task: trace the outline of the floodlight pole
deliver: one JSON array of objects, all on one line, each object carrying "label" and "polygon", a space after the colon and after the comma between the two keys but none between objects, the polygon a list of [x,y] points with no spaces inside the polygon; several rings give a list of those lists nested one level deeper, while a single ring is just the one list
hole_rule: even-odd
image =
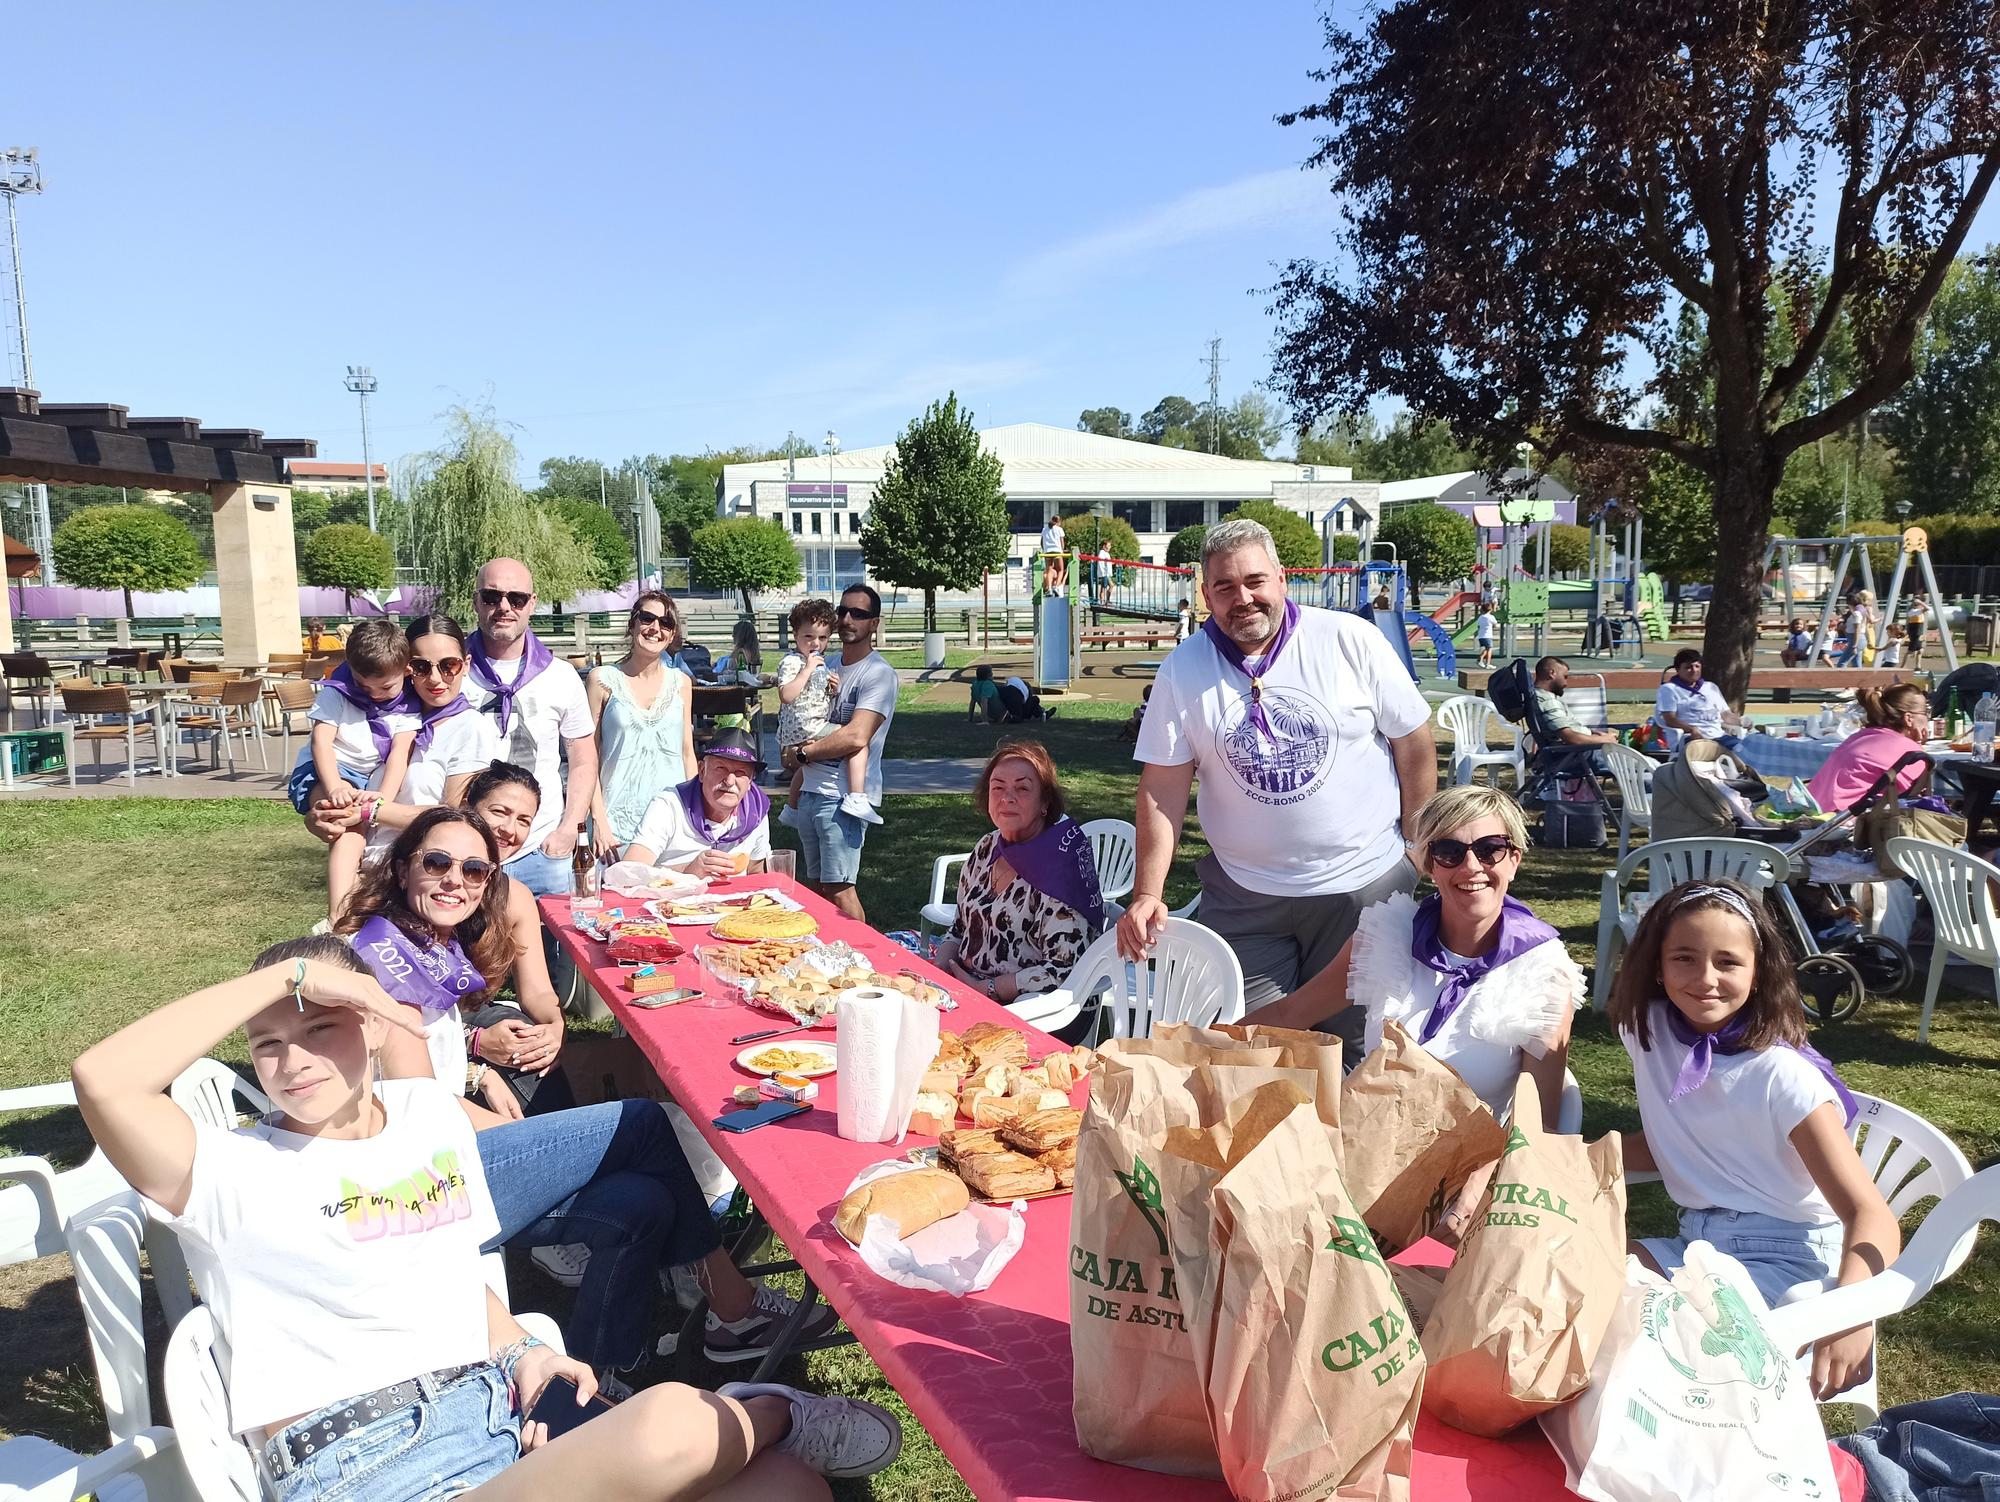
[{"label": "floodlight pole", "polygon": [[364,476],[366,488],[368,525],[371,532],[377,531],[376,503],[368,419],[368,398],[378,387],[371,368],[362,366],[348,366],[344,386],[359,397],[364,463]]},{"label": "floodlight pole", "polygon": [[[829,463],[829,478],[826,513],[829,531],[835,522],[834,503],[834,460],[839,452],[839,441],[834,430],[829,429],[827,433],[827,451]],[[827,577],[826,588],[831,591],[834,582],[832,576],[837,555],[833,550],[833,541],[828,537]]]},{"label": "floodlight pole", "polygon": [[[11,262],[22,386],[31,389],[35,387],[25,297],[25,281],[19,241],[16,201],[21,194],[41,195],[43,186],[37,148],[8,148],[0,153],[0,196],[7,198],[8,250]],[[32,530],[31,545],[39,555],[43,582],[53,586],[57,581],[53,559],[52,530],[46,485],[38,482],[23,487]]]}]

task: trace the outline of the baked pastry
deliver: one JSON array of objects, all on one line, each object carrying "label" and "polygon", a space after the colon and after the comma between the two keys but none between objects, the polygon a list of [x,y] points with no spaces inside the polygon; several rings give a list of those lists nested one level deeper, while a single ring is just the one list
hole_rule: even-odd
[{"label": "baked pastry", "polygon": [[1007,1150],[997,1132],[991,1129],[960,1129],[944,1131],[939,1137],[939,1158],[941,1164],[951,1165],[963,1158]]},{"label": "baked pastry", "polygon": [[963,1048],[975,1061],[975,1068],[989,1069],[996,1064],[1010,1064],[1025,1068],[1029,1061],[1026,1036],[1020,1032],[992,1022],[979,1022],[968,1028],[959,1038]]},{"label": "baked pastry", "polygon": [[817,932],[817,921],[804,911],[792,911],[772,906],[755,908],[725,915],[712,928],[714,935],[725,939],[758,940],[795,939]]},{"label": "baked pastry", "polygon": [[1067,1052],[1049,1055],[1037,1066],[1047,1079],[1050,1086],[1065,1091],[1072,1087],[1081,1076],[1075,1056]]},{"label": "baked pastry", "polygon": [[1076,1109],[1065,1106],[1058,1109],[1037,1110],[999,1129],[1002,1140],[1012,1147],[1031,1155],[1038,1155],[1054,1148],[1075,1142],[1080,1132],[1082,1113]]},{"label": "baked pastry", "polygon": [[1029,1194],[1046,1192],[1057,1187],[1054,1171],[1033,1159],[1011,1151],[978,1155],[958,1160],[958,1173],[973,1192],[987,1200],[1003,1200]]},{"label": "baked pastry", "polygon": [[962,1090],[959,1078],[951,1073],[933,1068],[922,1077],[919,1087],[920,1092],[942,1094],[955,1100]]},{"label": "baked pastry", "polygon": [[950,1093],[919,1091],[907,1129],[921,1135],[934,1136],[952,1127],[956,1118],[956,1101]]},{"label": "baked pastry", "polygon": [[1067,1108],[1069,1104],[1068,1092],[1052,1089],[1031,1089],[1023,1093],[1009,1096],[1008,1100],[1016,1106],[1020,1114],[1024,1116],[1038,1112]]},{"label": "baked pastry", "polygon": [[941,1169],[921,1169],[884,1176],[851,1192],[840,1203],[834,1215],[835,1228],[851,1243],[858,1245],[870,1216],[887,1216],[895,1226],[898,1237],[906,1239],[914,1233],[967,1207],[969,1200],[966,1184],[955,1174]]},{"label": "baked pastry", "polygon": [[998,1098],[981,1086],[964,1090],[958,1097],[958,1113],[968,1119],[974,1119],[977,1106],[987,1099]]},{"label": "baked pastry", "polygon": [[1074,1186],[1077,1143],[1073,1140],[1068,1143],[1037,1155],[1035,1160],[1054,1174],[1058,1187],[1069,1188]]},{"label": "baked pastry", "polygon": [[970,1116],[976,1127],[997,1127],[1016,1119],[1020,1113],[1020,1103],[1009,1098],[983,1094],[974,1103]]}]

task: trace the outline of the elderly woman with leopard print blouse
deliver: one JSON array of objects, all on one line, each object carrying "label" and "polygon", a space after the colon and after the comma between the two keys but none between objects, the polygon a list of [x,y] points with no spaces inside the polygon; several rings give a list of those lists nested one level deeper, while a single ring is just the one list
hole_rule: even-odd
[{"label": "elderly woman with leopard print blouse", "polygon": [[1104,927],[1105,913],[1090,842],[1074,819],[1069,818],[1053,761],[1040,741],[1022,739],[1001,741],[974,786],[973,803],[996,827],[977,844],[958,878],[956,921],[936,952],[938,963],[1002,1003],[1059,988],[1083,952]]}]

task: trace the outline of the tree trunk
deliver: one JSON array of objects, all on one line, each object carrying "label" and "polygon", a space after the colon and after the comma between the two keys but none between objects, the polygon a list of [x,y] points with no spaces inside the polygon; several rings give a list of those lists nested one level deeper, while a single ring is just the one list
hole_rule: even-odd
[{"label": "tree trunk", "polygon": [[739,590],[743,604],[743,608],[746,613],[754,614],[754,608],[752,602],[750,589],[742,586]]},{"label": "tree trunk", "polygon": [[135,619],[132,591],[129,585],[123,585],[122,590],[126,617],[129,624]]},{"label": "tree trunk", "polygon": [[1760,445],[1746,446],[1738,452],[1723,454],[1724,467],[1716,482],[1713,505],[1717,531],[1717,554],[1702,646],[1704,677],[1714,681],[1727,700],[1740,711],[1747,696],[1761,609],[1762,566],[1775,492],[1784,467]]},{"label": "tree trunk", "polygon": [[924,592],[924,629],[927,634],[938,630],[936,622],[936,589],[927,587]]}]

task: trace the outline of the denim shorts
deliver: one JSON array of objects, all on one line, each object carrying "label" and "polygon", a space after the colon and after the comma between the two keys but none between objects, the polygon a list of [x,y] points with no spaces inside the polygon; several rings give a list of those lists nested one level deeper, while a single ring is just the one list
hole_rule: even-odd
[{"label": "denim shorts", "polygon": [[807,879],[833,886],[854,885],[858,880],[861,855],[868,827],[864,820],[840,811],[838,797],[810,792],[801,794],[799,809],[801,824],[799,831]]},{"label": "denim shorts", "polygon": [[561,896],[570,894],[573,886],[573,871],[570,859],[548,856],[537,848],[523,851],[503,866],[505,874],[518,881],[536,896]]},{"label": "denim shorts", "polygon": [[[280,1502],[431,1502],[460,1496],[502,1472],[520,1458],[520,1424],[507,1383],[497,1367],[487,1363],[440,1390],[429,1376],[421,1378],[426,1396],[339,1439],[282,1476],[266,1476],[269,1495]],[[301,1422],[344,1409],[344,1402],[331,1405]]]},{"label": "denim shorts", "polygon": [[[313,762],[308,758],[295,765],[287,785],[288,796],[296,812],[302,815],[309,813],[309,800],[311,792],[318,780]],[[337,767],[343,781],[358,789],[367,790],[371,777],[344,767]]]},{"label": "denim shorts", "polygon": [[1644,1239],[1641,1243],[1669,1276],[1685,1261],[1686,1248],[1695,1240],[1705,1241],[1742,1264],[1768,1305],[1776,1307],[1793,1287],[1837,1275],[1845,1239],[1845,1226],[1838,1220],[1821,1224],[1793,1222],[1754,1212],[1682,1209],[1678,1237]]}]

